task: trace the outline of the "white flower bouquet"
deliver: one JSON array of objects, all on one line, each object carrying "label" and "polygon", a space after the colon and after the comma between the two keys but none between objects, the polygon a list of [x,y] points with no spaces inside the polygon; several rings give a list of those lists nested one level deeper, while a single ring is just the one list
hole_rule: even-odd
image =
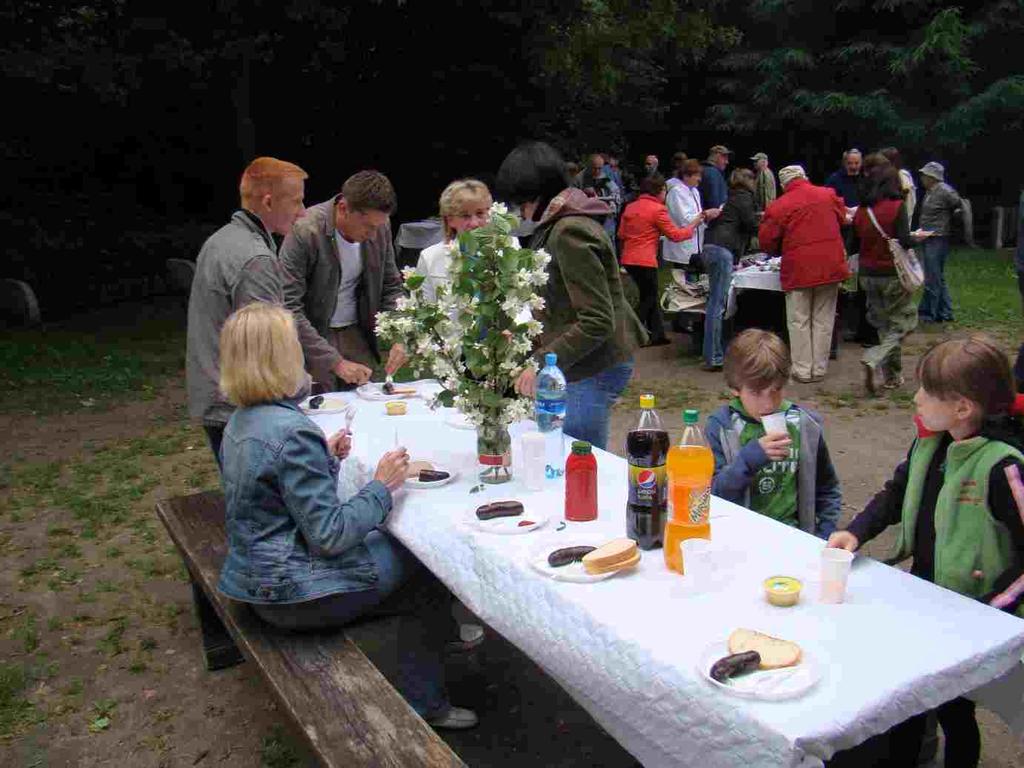
[{"label": "white flower bouquet", "polygon": [[508,424],[533,414],[533,400],[515,395],[514,382],[524,369],[537,366],[530,356],[536,339],[543,327],[531,314],[545,305],[537,290],[547,283],[548,253],[518,247],[510,234],[519,221],[503,204],[492,205],[490,222],[481,228],[461,233],[451,246],[450,283],[437,287],[436,302],[425,301],[422,295],[423,276],[410,267],[402,271],[409,296],[399,301],[395,310],[377,315],[377,335],[386,343],[404,343],[414,376],[434,375],[453,396],[455,406],[477,427],[482,480],[499,483],[510,478]]}]

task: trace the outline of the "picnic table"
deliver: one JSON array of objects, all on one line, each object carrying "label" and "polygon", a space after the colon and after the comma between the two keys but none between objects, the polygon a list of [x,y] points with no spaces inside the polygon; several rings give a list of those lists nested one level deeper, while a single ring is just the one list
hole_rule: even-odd
[{"label": "picnic table", "polygon": [[[573,545],[580,536],[608,539],[624,536],[627,463],[606,451],[595,450],[599,469],[599,518],[591,523],[569,523],[561,531],[564,481],[552,478],[543,492],[527,492],[519,480],[477,492],[475,431],[452,427],[452,409],[430,410],[424,400],[410,399],[406,416],[386,417],[382,402],[365,401],[345,392],[355,404],[353,456],[371,468],[379,455],[399,441],[415,459],[429,460],[460,473],[448,486],[401,491],[386,526],[471,609],[546,670],[582,707],[645,766],[813,766],[918,713],[1019,670],[1024,649],[1024,621],[859,555],[849,578],[848,601],[840,605],[819,604],[815,586],[822,541],[718,498],[712,498],[712,527],[718,573],[700,593],[688,588],[686,579],[666,570],[660,550],[645,552],[637,569],[598,583],[565,583],[542,576],[528,562],[540,551]],[[776,702],[741,698],[712,686],[697,667],[703,653],[742,626],[798,642],[822,672],[818,684],[801,697]],[[493,535],[473,529],[470,517],[478,505],[501,498],[522,500],[528,517],[550,516],[545,526],[525,535]],[[763,600],[762,580],[778,573],[802,579],[806,588],[799,606],[775,609]],[[342,413],[312,417],[329,434],[345,425]]]}]

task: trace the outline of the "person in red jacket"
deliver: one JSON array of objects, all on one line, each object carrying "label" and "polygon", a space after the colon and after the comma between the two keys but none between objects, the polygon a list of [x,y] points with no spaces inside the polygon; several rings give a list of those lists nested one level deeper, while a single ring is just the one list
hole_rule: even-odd
[{"label": "person in red jacket", "polygon": [[761,248],[769,254],[781,254],[781,286],[786,295],[786,311],[792,357],[792,377],[796,382],[806,383],[823,380],[827,370],[839,285],[849,274],[840,228],[845,221],[846,209],[843,200],[831,189],[810,184],[801,165],[790,165],[778,171],[784,194],[766,208],[758,233]]},{"label": "person in red jacket", "polygon": [[699,214],[685,226],[677,228],[672,221],[665,203],[666,185],[664,178],[656,173],[642,179],[639,184],[639,197],[625,208],[619,228],[618,236],[621,242],[621,263],[637,285],[639,293],[638,315],[649,331],[651,338],[650,345],[668,344],[658,301],[658,274],[657,251],[660,234],[675,242],[691,239],[696,231],[695,227],[703,220],[703,213]]}]

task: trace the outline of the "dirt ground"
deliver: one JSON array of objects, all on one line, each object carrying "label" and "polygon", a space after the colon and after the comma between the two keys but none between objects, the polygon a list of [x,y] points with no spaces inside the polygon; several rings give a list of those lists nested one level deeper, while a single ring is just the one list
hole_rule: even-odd
[{"label": "dirt ground", "polygon": [[[217,478],[201,431],[185,424],[181,383],[170,382],[155,400],[126,403],[109,411],[37,418],[0,416],[5,447],[0,464],[5,469],[29,462],[52,461],[64,472],[112,447],[156,435],[166,451],[139,442],[138,466],[154,480],[139,488],[137,508],[143,511],[93,538],[59,544],[80,528],[80,519],[63,508],[59,500],[30,514],[0,514],[0,542],[5,550],[0,574],[0,659],[27,667],[33,675],[27,697],[31,710],[10,739],[0,742],[0,765],[34,767],[127,765],[140,768],[182,766],[273,767],[313,765],[289,723],[250,664],[211,674],[202,667],[198,632],[183,569],[152,511],[155,499],[213,485]],[[637,763],[609,737],[540,669],[491,631],[479,652],[451,660],[452,700],[480,711],[480,728],[444,737],[470,766],[633,766]],[[844,486],[844,521],[860,510],[902,458],[912,438],[910,390],[873,402],[860,395],[858,345],[846,344],[821,385],[793,385],[790,397],[825,414],[828,442]],[[653,389],[663,400],[662,414],[677,436],[681,409],[688,404],[705,410],[723,401],[722,376],[698,371],[694,359],[681,357],[682,342],[640,352],[631,396]],[[993,715],[981,711],[984,767],[997,768],[1024,765],[1024,748]],[[359,629],[358,640],[386,671],[389,639],[378,625]],[[611,449],[618,452],[636,411],[632,401],[621,404],[614,417]],[[919,351],[930,339],[920,332],[911,339],[910,351]],[[59,553],[76,553],[78,568],[64,568]],[[881,556],[888,541],[872,542],[868,551]]]}]

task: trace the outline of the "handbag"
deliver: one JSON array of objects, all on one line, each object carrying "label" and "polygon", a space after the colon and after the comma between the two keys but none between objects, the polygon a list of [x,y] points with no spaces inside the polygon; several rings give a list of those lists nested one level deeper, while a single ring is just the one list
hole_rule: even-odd
[{"label": "handbag", "polygon": [[924,285],[925,279],[924,270],[913,249],[904,248],[896,239],[888,236],[881,228],[871,208],[866,207],[867,214],[877,231],[886,240],[901,285],[907,293],[913,293]]}]

